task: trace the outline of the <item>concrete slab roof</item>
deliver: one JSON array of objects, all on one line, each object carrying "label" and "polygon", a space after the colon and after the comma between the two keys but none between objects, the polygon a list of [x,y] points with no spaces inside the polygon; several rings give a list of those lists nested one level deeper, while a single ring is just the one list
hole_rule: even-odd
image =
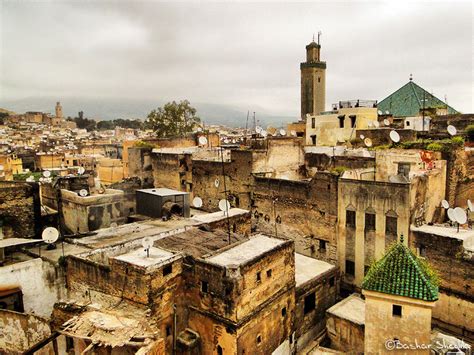
[{"label": "concrete slab roof", "polygon": [[365,325],[365,301],[357,294],[353,294],[338,303],[334,305],[326,311],[328,314],[333,315],[339,318],[344,319],[357,324],[361,325]]},{"label": "concrete slab roof", "polygon": [[[197,221],[201,223],[209,223],[221,220],[226,218],[227,217],[224,212],[220,211],[219,212],[209,213],[196,215],[192,218]],[[237,208],[232,208],[228,210],[229,217],[232,217],[240,215],[244,215],[249,212],[248,210]]]},{"label": "concrete slab roof", "polygon": [[410,226],[410,230],[414,232],[429,234],[435,235],[448,238],[458,239],[463,241],[463,247],[467,250],[474,251],[474,229],[466,229],[460,228],[458,233],[457,228],[444,225],[428,225],[426,224],[421,226],[417,227],[413,225]]},{"label": "concrete slab roof", "polygon": [[274,238],[259,234],[246,241],[209,258],[205,260],[223,266],[236,265],[240,265],[245,263],[260,255],[265,253],[285,243],[285,240]]},{"label": "concrete slab roof", "polygon": [[147,189],[140,189],[136,191],[139,192],[151,194],[161,196],[166,196],[183,195],[187,195],[190,193],[176,190],[174,190],[166,188],[151,188]]},{"label": "concrete slab roof", "polygon": [[152,247],[149,250],[149,254],[147,257],[147,253],[143,248],[137,249],[127,253],[111,258],[112,259],[120,260],[120,261],[145,268],[162,264],[173,258],[175,254],[160,248]]},{"label": "concrete slab roof", "polygon": [[299,287],[307,282],[316,278],[330,270],[337,268],[333,265],[324,261],[305,256],[301,254],[295,253],[295,271],[296,287]]}]

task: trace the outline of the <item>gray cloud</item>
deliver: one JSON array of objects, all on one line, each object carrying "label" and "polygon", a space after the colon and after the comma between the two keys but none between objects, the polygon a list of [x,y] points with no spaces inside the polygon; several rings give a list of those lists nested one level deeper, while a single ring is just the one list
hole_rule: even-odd
[{"label": "gray cloud", "polygon": [[339,100],[360,98],[381,99],[407,82],[409,74],[413,73],[415,81],[442,99],[446,94],[450,104],[461,111],[472,112],[472,6],[470,2],[394,2],[220,3],[105,2],[30,2],[2,1],[1,8],[0,101],[34,96],[75,97],[119,97],[169,100],[187,98],[193,102],[215,103],[253,109],[258,108],[274,114],[299,116],[299,64],[305,57],[304,47],[311,39],[312,33],[322,29],[322,56],[327,62],[327,106]]}]

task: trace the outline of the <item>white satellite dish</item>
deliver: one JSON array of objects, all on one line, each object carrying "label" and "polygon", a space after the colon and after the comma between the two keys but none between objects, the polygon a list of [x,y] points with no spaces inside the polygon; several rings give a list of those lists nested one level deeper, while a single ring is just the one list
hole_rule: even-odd
[{"label": "white satellite dish", "polygon": [[25,180],[28,182],[34,182],[35,180],[34,176],[30,176]]},{"label": "white satellite dish", "polygon": [[203,203],[202,199],[199,197],[195,197],[192,202],[193,202],[193,206],[197,208],[198,208],[202,207]]},{"label": "white satellite dish", "polygon": [[44,229],[42,233],[42,237],[43,241],[49,244],[56,242],[59,236],[59,232],[56,228],[52,227],[48,227]]},{"label": "white satellite dish", "polygon": [[197,130],[198,132],[202,132],[203,129],[200,127],[198,127]]},{"label": "white satellite dish", "polygon": [[218,188],[220,184],[220,183],[219,179],[215,179],[214,184],[216,188]]},{"label": "white satellite dish", "polygon": [[268,134],[266,130],[262,130],[261,133],[261,134],[263,137],[267,137]]},{"label": "white satellite dish", "polygon": [[450,208],[447,211],[447,213],[448,217],[451,221],[456,222],[455,214],[454,213],[454,209]]},{"label": "white satellite dish", "polygon": [[259,126],[255,126],[257,127],[255,129],[256,133],[260,134],[262,132],[263,128]]},{"label": "white satellite dish", "polygon": [[43,172],[43,176],[47,178],[51,176],[51,172],[47,170]]},{"label": "white satellite dish", "polygon": [[284,129],[280,129],[279,132],[281,136],[285,136],[286,135],[286,131]]},{"label": "white satellite dish", "polygon": [[386,126],[389,126],[390,125],[390,121],[388,119],[384,119],[383,121]]},{"label": "white satellite dish", "polygon": [[467,221],[467,216],[465,211],[460,207],[456,207],[453,212],[454,216],[455,219],[458,224],[465,224]]},{"label": "white satellite dish", "polygon": [[200,136],[198,140],[199,144],[202,145],[206,145],[207,143],[208,142],[206,137],[202,136]]},{"label": "white satellite dish", "polygon": [[150,237],[146,237],[142,239],[142,246],[146,249],[148,249],[152,247],[153,245],[153,241]]},{"label": "white satellite dish", "polygon": [[373,123],[374,127],[379,128],[380,127],[380,123],[378,121],[374,121]]},{"label": "white satellite dish", "polygon": [[294,130],[293,130],[290,132],[291,136],[297,136],[297,132]]},{"label": "white satellite dish", "polygon": [[393,129],[390,133],[390,138],[394,143],[398,143],[400,140],[400,135],[394,130]]},{"label": "white satellite dish", "polygon": [[456,135],[457,131],[455,127],[452,125],[448,125],[447,129],[448,133],[452,136]]},{"label": "white satellite dish", "polygon": [[371,147],[373,143],[371,139],[370,138],[366,138],[364,139],[364,143],[367,147]]},{"label": "white satellite dish", "polygon": [[82,189],[79,191],[79,195],[82,197],[86,197],[88,195],[88,191],[86,189]]},{"label": "white satellite dish", "polygon": [[112,222],[110,225],[110,228],[115,228],[119,225],[115,222]]},{"label": "white satellite dish", "polygon": [[376,111],[378,112],[378,115],[383,115],[383,112],[380,110]]},{"label": "white satellite dish", "polygon": [[396,175],[392,175],[389,177],[389,181],[393,183],[407,183],[408,181],[408,180],[404,175],[398,174]]},{"label": "white satellite dish", "polygon": [[467,202],[468,207],[470,211],[470,212],[474,212],[474,206],[472,202],[468,199]]},{"label": "white satellite dish", "polygon": [[219,202],[219,209],[224,212],[228,211],[230,208],[230,204],[228,200],[222,199]]},{"label": "white satellite dish", "polygon": [[365,137],[362,133],[360,136],[361,141],[362,139],[363,141]]},{"label": "white satellite dish", "polygon": [[389,111],[387,109],[385,112],[386,115],[389,115]]},{"label": "white satellite dish", "polygon": [[80,175],[84,174],[85,170],[85,168],[81,166],[81,167],[78,168],[78,174]]},{"label": "white satellite dish", "polygon": [[449,204],[447,200],[442,200],[441,203],[442,207],[446,209],[449,209]]}]

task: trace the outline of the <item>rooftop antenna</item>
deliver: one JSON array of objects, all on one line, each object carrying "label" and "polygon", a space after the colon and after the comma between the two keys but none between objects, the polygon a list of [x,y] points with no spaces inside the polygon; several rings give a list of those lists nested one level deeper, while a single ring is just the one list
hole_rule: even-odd
[{"label": "rooftop antenna", "polygon": [[409,81],[413,81],[413,74],[410,73],[409,80]]},{"label": "rooftop antenna", "polygon": [[320,37],[322,34],[322,32],[320,31],[318,31],[318,45],[320,45]]},{"label": "rooftop antenna", "polygon": [[[225,204],[225,208],[227,216],[227,226],[228,238],[228,242],[229,246],[231,244],[230,223],[228,209],[229,211],[228,192],[226,186],[225,171],[224,164],[224,160],[223,153],[224,155],[224,150],[221,145],[221,159],[222,175],[224,187]],[[222,199],[219,203],[219,207],[222,211],[221,204]],[[254,114],[254,122],[255,120],[255,112]]]},{"label": "rooftop antenna", "polygon": [[151,248],[153,244],[153,240],[149,237],[144,237],[142,241],[142,245],[144,248],[147,254],[147,257],[149,257],[149,253],[150,249]]}]

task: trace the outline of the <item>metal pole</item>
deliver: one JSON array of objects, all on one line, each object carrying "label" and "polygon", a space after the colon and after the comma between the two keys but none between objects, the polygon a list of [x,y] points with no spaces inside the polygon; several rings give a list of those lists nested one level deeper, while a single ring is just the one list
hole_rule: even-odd
[{"label": "metal pole", "polygon": [[175,354],[176,354],[176,342],[177,330],[176,332],[177,323],[176,304],[173,304],[173,340],[172,353]]}]

